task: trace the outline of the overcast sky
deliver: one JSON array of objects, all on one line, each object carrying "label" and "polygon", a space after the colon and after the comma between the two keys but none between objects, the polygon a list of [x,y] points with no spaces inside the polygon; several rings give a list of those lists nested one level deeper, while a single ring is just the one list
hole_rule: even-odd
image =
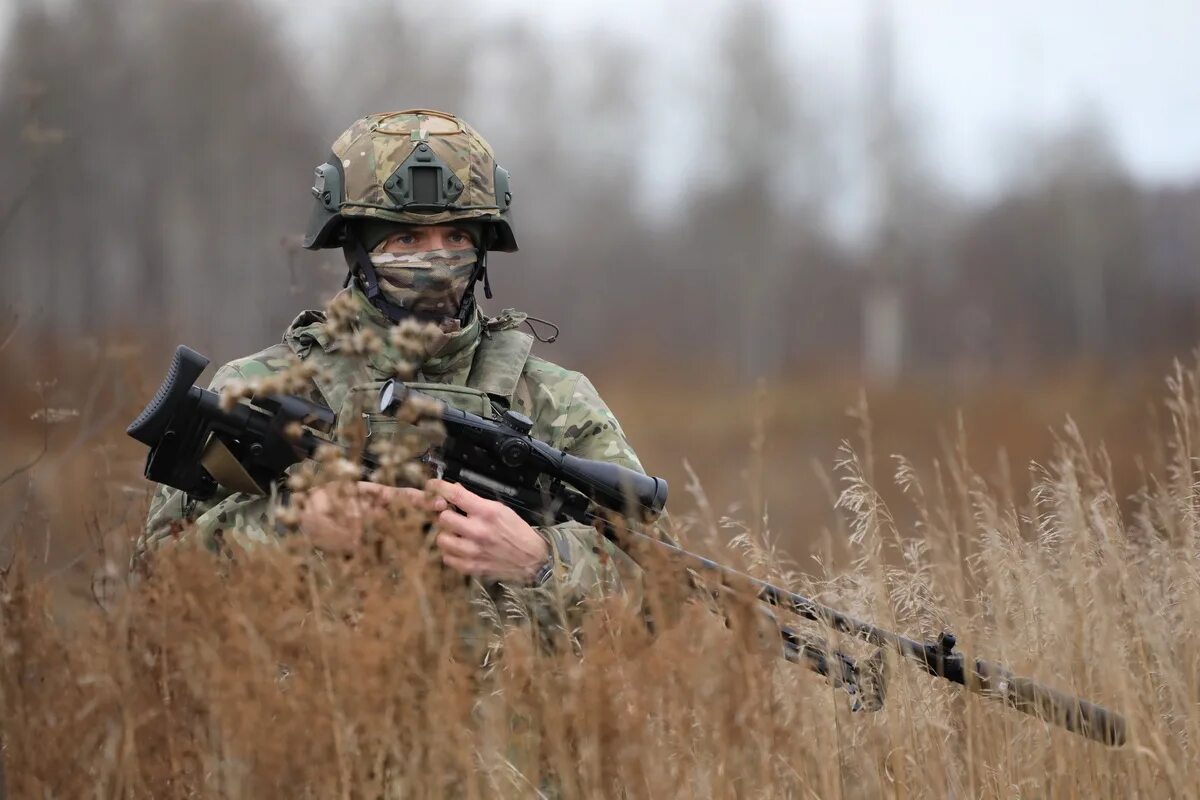
[{"label": "overcast sky", "polygon": [[[1031,133],[1054,131],[1088,114],[1106,124],[1120,157],[1135,174],[1155,182],[1182,182],[1200,178],[1200,0],[895,0],[890,4],[894,27],[898,100],[915,128],[924,159],[954,191],[976,196],[987,194],[1009,175],[1019,154],[1013,144]],[[660,96],[655,105],[686,124],[688,109],[670,111],[674,88],[704,79],[729,0],[491,0],[448,0],[433,7],[405,3],[406,13],[450,26],[465,17],[524,18],[535,22],[567,55],[580,52],[572,46],[599,29],[651,46],[655,75],[646,75],[646,90]],[[835,215],[852,228],[863,215],[865,188],[861,170],[868,21],[880,0],[769,0],[778,15],[778,38],[798,74],[810,78],[804,92],[826,118],[840,153],[840,184]],[[276,0],[294,34],[311,41],[324,36],[338,12],[323,4]],[[661,146],[665,158],[692,158],[673,132]],[[308,6],[314,13],[299,15],[295,10]],[[485,119],[475,123],[486,132]]]},{"label": "overcast sky", "polygon": [[[1200,0],[893,0],[898,95],[926,161],[954,191],[983,195],[1011,172],[1014,144],[1023,134],[1059,128],[1087,113],[1105,123],[1124,162],[1139,176],[1157,182],[1183,182],[1200,175]],[[532,21],[567,55],[580,52],[572,46],[598,29],[650,46],[654,75],[646,75],[645,90],[656,95],[654,105],[686,129],[689,110],[671,108],[679,87],[704,79],[729,0],[445,0],[437,4],[401,3],[404,13],[450,27],[467,17],[522,18]],[[777,11],[779,40],[798,72],[808,78],[804,94],[819,105],[839,149],[840,216],[860,216],[864,192],[861,159],[868,18],[880,0],[768,0]],[[318,0],[266,0],[308,53],[316,53],[347,7]],[[671,130],[658,145],[664,159],[699,161]],[[487,133],[486,119],[473,122]]]},{"label": "overcast sky", "polygon": [[[1137,173],[1163,181],[1200,175],[1200,0],[898,0],[893,3],[899,92],[917,115],[926,152],[946,177],[968,188],[986,188],[996,179],[1006,140],[1015,132],[1061,125],[1087,111],[1105,120],[1122,155]],[[720,15],[703,12],[725,6],[724,0],[557,0],[508,0],[487,4],[491,14],[530,16],[556,35],[571,35],[598,26],[657,44],[665,59],[683,64],[705,53]],[[864,75],[866,22],[875,0],[774,0],[780,19],[780,40],[794,42],[796,62],[827,73],[833,98],[849,109],[859,104]]]}]

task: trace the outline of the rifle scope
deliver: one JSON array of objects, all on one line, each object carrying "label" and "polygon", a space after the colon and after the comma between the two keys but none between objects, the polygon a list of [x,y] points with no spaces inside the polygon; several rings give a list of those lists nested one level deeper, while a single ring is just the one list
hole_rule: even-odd
[{"label": "rifle scope", "polygon": [[[184,491],[201,500],[212,497],[219,483],[233,490],[265,495],[290,465],[311,456],[321,444],[335,444],[309,430],[332,431],[335,414],[325,407],[291,395],[255,396],[250,405],[239,403],[224,408],[218,393],[193,385],[210,362],[206,357],[182,345],[177,348],[167,374],[150,403],[128,427],[127,434],[150,448],[145,469],[146,478]],[[443,405],[440,417],[447,433],[442,460],[454,467],[445,476],[497,497],[514,494],[540,498],[538,479],[544,475],[568,485],[600,506],[622,514],[631,510],[661,512],[667,498],[667,481],[616,464],[574,457],[528,435],[533,423],[518,412],[504,411],[496,421]],[[380,411],[392,411],[410,392],[404,385],[389,381],[380,397]],[[367,452],[361,457],[365,477],[378,466]],[[302,426],[297,433],[291,422]]]}]

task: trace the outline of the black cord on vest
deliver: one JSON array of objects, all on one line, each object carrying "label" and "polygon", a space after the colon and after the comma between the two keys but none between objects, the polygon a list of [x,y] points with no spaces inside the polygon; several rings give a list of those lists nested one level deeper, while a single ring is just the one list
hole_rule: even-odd
[{"label": "black cord on vest", "polygon": [[[527,315],[524,322],[529,328],[534,337],[541,343],[552,343],[556,341],[560,333],[560,329],[555,323]],[[554,329],[554,333],[547,338],[543,338],[533,324],[534,321]]]}]

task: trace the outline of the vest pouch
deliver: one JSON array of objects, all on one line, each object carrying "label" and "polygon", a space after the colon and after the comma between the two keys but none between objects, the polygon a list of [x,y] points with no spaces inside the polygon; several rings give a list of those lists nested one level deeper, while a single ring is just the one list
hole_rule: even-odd
[{"label": "vest pouch", "polygon": [[479,389],[458,385],[438,383],[407,382],[405,387],[433,397],[452,407],[489,419],[494,417],[492,401],[487,393]]},{"label": "vest pouch", "polygon": [[[364,424],[368,444],[373,444],[381,439],[390,440],[404,434],[418,431],[415,426],[378,412],[378,394],[387,381],[373,381],[351,387],[337,416],[336,434],[339,440],[345,441],[352,425]],[[409,388],[435,398],[449,406],[486,418],[493,418],[492,403],[487,393],[469,387],[450,384],[412,382],[403,384]]]}]

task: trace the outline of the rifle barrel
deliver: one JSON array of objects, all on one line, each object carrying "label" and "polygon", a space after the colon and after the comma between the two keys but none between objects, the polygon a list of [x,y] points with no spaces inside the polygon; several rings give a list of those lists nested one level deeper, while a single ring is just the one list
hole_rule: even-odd
[{"label": "rifle barrel", "polygon": [[[801,595],[744,574],[668,542],[616,523],[582,505],[557,503],[548,511],[536,486],[521,484],[496,497],[536,524],[548,515],[594,523],[619,547],[635,558],[648,547],[720,579],[721,585],[862,639],[916,662],[931,675],[955,682],[982,696],[1002,700],[1011,707],[1105,744],[1121,746],[1127,738],[1126,720],[1120,714],[1014,674],[1002,665],[978,659],[968,663],[963,654],[955,651],[955,636],[943,632],[937,642],[920,642],[857,619]],[[326,441],[305,427],[298,437],[284,435],[286,423],[331,425],[334,412],[290,395],[255,399],[254,406],[242,404],[223,410],[216,394],[193,385],[209,362],[205,356],[180,345],[168,373],[152,400],[128,428],[127,434],[150,447],[145,476],[199,497],[212,493],[218,481],[201,467],[201,450],[219,427],[238,440],[249,434],[246,451],[251,459],[249,479],[270,482]],[[527,436],[527,426],[499,423],[458,411],[441,415],[448,433],[470,431],[488,438],[497,433],[506,442],[525,437],[507,456],[515,458],[536,450],[546,464],[526,466],[525,477],[530,480],[543,470],[605,507],[654,513],[660,511],[666,498],[666,482],[610,465],[574,459]],[[781,625],[786,657],[846,685],[882,684],[873,665],[864,670],[852,659]],[[381,398],[384,407],[391,404],[394,391]],[[374,464],[364,452],[364,472]],[[470,469],[461,480],[470,488]],[[627,504],[620,502],[630,495],[635,499]]]},{"label": "rifle barrel", "polygon": [[806,619],[824,624],[838,631],[894,651],[917,664],[930,674],[956,683],[981,696],[1000,700],[1015,709],[1107,745],[1122,746],[1127,738],[1127,723],[1122,715],[1104,707],[1048,687],[1028,678],[1018,676],[1002,665],[979,658],[969,663],[963,653],[954,650],[956,640],[952,634],[943,633],[937,642],[921,642],[855,618],[796,593],[737,571],[666,541],[626,528],[621,528],[605,522],[605,534],[642,547],[651,547],[692,567],[716,576],[729,589],[752,592],[764,603],[788,610]]}]

